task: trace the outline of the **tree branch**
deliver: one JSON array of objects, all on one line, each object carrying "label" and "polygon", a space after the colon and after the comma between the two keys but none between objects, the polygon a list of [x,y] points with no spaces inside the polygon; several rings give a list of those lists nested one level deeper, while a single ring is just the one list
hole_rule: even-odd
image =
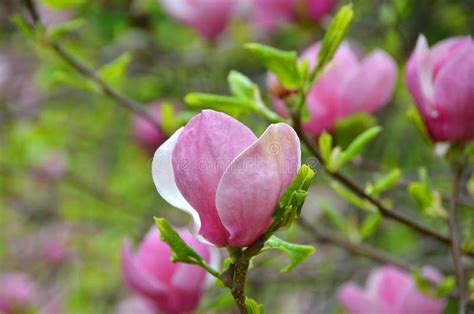
[{"label": "tree branch", "polygon": [[[137,114],[145,119],[158,129],[160,129],[160,122],[155,118],[146,110],[144,106],[133,100],[126,97],[115,90],[110,86],[92,69],[88,67],[79,60],[67,52],[64,47],[55,41],[47,40],[45,43],[49,48],[56,52],[59,57],[83,76],[93,82],[99,87],[103,94],[114,100],[119,105]],[[33,22],[32,28],[34,28],[38,25],[43,25],[43,24],[33,1],[31,0],[23,0],[25,7],[29,13]]]},{"label": "tree branch", "polygon": [[400,261],[393,259],[382,252],[369,246],[361,244],[356,244],[344,239],[330,231],[314,227],[301,216],[298,221],[298,222],[302,229],[306,231],[312,235],[316,241],[329,244],[340,248],[351,253],[362,256],[381,264],[390,264],[409,272],[411,271],[410,266]]},{"label": "tree branch", "polygon": [[[299,116],[295,115],[292,117],[295,130],[300,138],[305,144],[311,153],[321,164],[326,172],[332,177],[343,184],[358,196],[368,201],[375,206],[384,217],[397,221],[407,226],[421,234],[433,239],[448,246],[451,244],[451,237],[446,236],[435,231],[413,219],[386,207],[377,199],[369,195],[365,191],[349,178],[338,172],[332,172],[328,170],[323,159],[314,143],[311,140],[304,132],[301,126],[301,121]],[[465,255],[474,256],[473,252],[464,252]]]}]

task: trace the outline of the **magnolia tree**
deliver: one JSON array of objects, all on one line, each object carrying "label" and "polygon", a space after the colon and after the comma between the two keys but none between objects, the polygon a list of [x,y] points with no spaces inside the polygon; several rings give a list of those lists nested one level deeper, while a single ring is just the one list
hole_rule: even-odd
[{"label": "magnolia tree", "polygon": [[[364,56],[360,46],[344,39],[354,17],[352,5],[344,5],[330,20],[323,39],[311,45],[301,54],[251,42],[243,47],[268,70],[266,92],[236,68],[228,74],[229,95],[190,93],[184,99],[194,115],[168,102],[159,100],[147,109],[119,92],[113,82],[129,61],[129,56],[125,55],[96,71],[89,68],[60,44],[61,35],[75,28],[75,20],[56,26],[45,26],[34,2],[25,0],[26,18],[17,20],[18,25],[44,48],[51,49],[67,64],[78,71],[94,88],[134,114],[132,121],[134,137],[147,153],[154,154],[150,176],[160,196],[173,207],[189,215],[189,227],[174,228],[165,218],[159,217],[134,254],[129,241],[124,244],[122,254],[122,270],[124,279],[135,295],[118,306],[119,313],[187,313],[198,309],[207,288],[214,285],[229,291],[239,313],[264,313],[264,308],[246,289],[249,272],[259,273],[262,269],[253,263],[270,251],[277,250],[287,255],[290,263],[281,270],[286,274],[304,263],[317,250],[314,246],[282,240],[290,227],[298,226],[321,243],[332,245],[383,264],[368,275],[366,288],[349,281],[339,289],[338,298],[347,313],[469,313],[474,310],[472,214],[458,205],[465,175],[471,171],[474,163],[474,126],[474,44],[471,37],[445,38],[430,48],[421,34],[403,73],[398,73],[397,62],[387,53],[378,48]],[[351,169],[361,167],[361,153],[385,130],[372,116],[390,103],[398,80],[404,80],[418,110],[409,112],[411,119],[435,153],[452,167],[452,188],[445,208],[438,190],[433,189],[426,171],[420,173],[420,180],[407,185],[407,192],[425,214],[426,221],[399,210],[399,205],[383,194],[398,187],[404,176],[396,167],[369,177],[367,184],[351,177]],[[392,259],[391,254],[365,244],[363,240],[378,230],[382,222],[389,219],[450,250],[443,263],[451,265],[444,274],[432,266],[429,256],[422,261]],[[226,28],[232,16],[245,14],[248,5],[233,1],[164,1],[160,2],[166,12],[178,21],[194,29],[206,40],[215,41]],[[335,5],[335,1],[257,1],[249,19],[272,30],[281,21],[321,21]],[[314,179],[327,177],[327,185],[349,203],[361,210],[362,223],[354,223],[329,208],[325,213],[335,230],[328,230],[304,218],[302,209]],[[30,303],[30,291],[13,296],[0,290],[0,309]],[[242,122],[247,115],[259,116],[265,123],[265,131],[258,136]],[[436,221],[436,230],[426,218]],[[462,221],[472,221],[469,227]]]}]

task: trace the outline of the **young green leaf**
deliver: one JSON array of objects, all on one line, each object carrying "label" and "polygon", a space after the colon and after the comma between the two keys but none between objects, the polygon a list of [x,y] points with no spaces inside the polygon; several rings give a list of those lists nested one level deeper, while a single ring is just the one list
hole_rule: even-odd
[{"label": "young green leaf", "polygon": [[436,298],[440,298],[445,297],[452,293],[456,287],[456,282],[454,277],[452,276],[448,276],[443,279],[443,280],[438,286],[435,293]]},{"label": "young green leaf", "polygon": [[349,117],[336,122],[334,126],[334,142],[339,146],[344,149],[359,135],[368,129],[376,125],[376,119],[371,115],[367,113],[357,113]]},{"label": "young green leaf", "polygon": [[333,225],[340,230],[345,232],[347,229],[347,225],[345,217],[336,211],[329,208],[329,207],[325,206],[321,206],[322,212],[324,217]]},{"label": "young green leaf", "polygon": [[217,278],[219,278],[219,273],[210,267],[204,260],[195,250],[188,246],[185,242],[167,221],[163,218],[155,218],[155,222],[160,232],[160,237],[162,241],[168,244],[172,252],[172,256],[171,259],[173,263],[180,262],[197,265],[204,269]]},{"label": "young green leaf", "polygon": [[324,162],[328,162],[331,154],[332,146],[332,136],[328,133],[324,131],[320,136],[318,142],[319,142],[319,146],[320,152]]},{"label": "young green leaf", "polygon": [[317,65],[310,77],[310,81],[314,81],[315,78],[321,73],[324,68],[332,59],[337,49],[344,38],[352,22],[353,18],[353,14],[352,5],[348,4],[343,6],[337,13],[334,18],[329,27],[323,39],[320,51],[318,55]]},{"label": "young green leaf", "polygon": [[371,141],[381,132],[382,128],[378,126],[375,126],[365,131],[358,136],[344,151],[341,156],[341,166],[349,162],[359,155],[363,150],[367,144]]},{"label": "young green leaf", "polygon": [[230,115],[234,117],[239,117],[240,115],[249,113],[253,111],[253,104],[251,101],[231,96],[226,96],[210,94],[202,93],[191,93],[185,96],[185,102],[192,108],[197,110],[210,109],[216,110]]},{"label": "young green leaf", "polygon": [[269,236],[279,229],[289,227],[294,220],[300,216],[301,210],[308,192],[308,190],[314,178],[315,174],[313,170],[308,165],[302,165],[294,180],[287,189],[281,198],[277,206],[273,215],[273,222],[267,233]]},{"label": "young green leaf", "polygon": [[41,0],[42,3],[48,7],[52,9],[60,10],[69,9],[75,8],[82,5],[87,1],[85,0]]},{"label": "young green leaf", "polygon": [[350,203],[355,206],[366,211],[373,213],[377,212],[377,208],[373,205],[361,199],[356,195],[352,192],[339,183],[333,180],[330,184],[331,188],[335,191],[342,197]]},{"label": "young green leaf", "polygon": [[300,77],[297,62],[297,55],[295,51],[290,52],[277,49],[267,46],[255,43],[250,43],[245,45],[257,58],[265,66],[278,77],[283,86],[289,89],[297,89],[301,87],[302,81]]},{"label": "young green leaf", "polygon": [[432,291],[431,287],[431,283],[422,275],[421,271],[417,270],[412,273],[413,278],[414,278],[417,289],[421,292],[427,295],[430,295]]},{"label": "young green leaf", "polygon": [[82,19],[74,19],[61,24],[49,26],[47,30],[48,36],[50,39],[54,41],[64,36],[73,31],[79,29],[83,24],[84,26],[84,20]]},{"label": "young green leaf", "polygon": [[248,298],[246,298],[245,303],[247,308],[248,314],[264,314],[264,310],[262,305],[257,303],[255,300]]},{"label": "young green leaf", "polygon": [[382,216],[377,212],[370,215],[366,218],[364,220],[361,225],[359,232],[360,235],[362,239],[365,239],[369,237],[374,234],[374,233],[378,228],[382,220]]},{"label": "young green leaf", "polygon": [[126,52],[119,57],[101,67],[98,71],[100,77],[109,84],[115,87],[119,86],[124,81],[127,69],[132,59],[130,53]]},{"label": "young green leaf", "polygon": [[245,99],[253,101],[255,96],[255,92],[256,86],[248,77],[237,71],[231,70],[228,76],[228,83],[231,91],[233,95],[239,98]]},{"label": "young green leaf", "polygon": [[383,176],[367,187],[366,192],[372,196],[376,197],[381,193],[390,189],[396,185],[400,179],[402,174],[400,169],[396,168],[397,169],[392,169],[389,173]]},{"label": "young green leaf", "polygon": [[270,250],[278,250],[284,253],[288,256],[290,260],[290,264],[281,269],[281,272],[288,272],[292,270],[304,262],[308,258],[316,252],[316,250],[313,246],[307,245],[302,245],[290,243],[280,239],[275,236],[271,236],[267,241],[264,248],[262,252]]},{"label": "young green leaf", "polygon": [[162,103],[160,108],[161,126],[162,131],[169,135],[173,134],[176,129],[177,129],[176,125],[175,114],[176,116],[174,105],[168,102],[163,102],[165,103]]}]

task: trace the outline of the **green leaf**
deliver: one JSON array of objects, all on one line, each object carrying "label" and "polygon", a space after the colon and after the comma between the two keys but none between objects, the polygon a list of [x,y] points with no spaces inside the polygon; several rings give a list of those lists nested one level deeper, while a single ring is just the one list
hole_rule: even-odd
[{"label": "green leaf", "polygon": [[328,162],[331,154],[332,146],[332,136],[328,133],[324,131],[320,136],[318,142],[319,142],[319,146],[320,152],[324,162]]},{"label": "green leaf", "polygon": [[445,210],[442,205],[441,194],[437,191],[432,191],[427,180],[428,179],[421,179],[426,182],[415,182],[411,183],[408,187],[408,191],[410,195],[415,201],[420,210],[427,215],[434,218],[444,218],[448,216]]},{"label": "green leaf", "polygon": [[201,256],[193,249],[186,244],[179,235],[167,221],[163,218],[155,218],[155,222],[160,232],[160,236],[161,240],[167,243],[172,251],[172,262],[182,262],[194,264],[199,264],[204,262]]},{"label": "green leaf", "polygon": [[287,273],[292,270],[304,262],[308,258],[316,252],[316,250],[313,246],[307,245],[302,245],[290,243],[283,240],[275,236],[271,236],[267,241],[263,250],[262,251],[274,250],[278,250],[284,253],[288,256],[290,260],[290,264],[281,269],[281,272]]},{"label": "green leaf", "polygon": [[374,184],[368,186],[366,190],[366,191],[369,195],[377,197],[379,194],[390,189],[396,185],[399,181],[401,179],[402,173],[400,169],[396,168],[397,169],[392,169],[389,173],[383,176],[374,182]]},{"label": "green leaf", "polygon": [[359,135],[366,130],[376,125],[376,120],[373,116],[366,113],[359,113],[353,115],[349,117],[336,122],[334,126],[334,136],[335,142],[339,147],[345,148]]},{"label": "green leaf", "polygon": [[272,225],[267,232],[267,236],[273,234],[276,230],[289,227],[294,220],[300,216],[301,210],[308,192],[310,186],[314,178],[315,174],[313,170],[308,166],[303,164],[293,181],[280,199],[273,215],[273,221]]},{"label": "green leaf", "polygon": [[352,5],[348,4],[341,7],[341,8],[337,13],[331,23],[323,39],[320,51],[318,55],[317,65],[315,69],[311,75],[310,80],[313,81],[321,73],[324,68],[332,59],[337,49],[344,38],[352,22],[353,18],[353,14]]},{"label": "green leaf", "polygon": [[364,220],[361,225],[359,232],[362,239],[365,239],[369,237],[374,234],[374,233],[378,228],[382,220],[382,216],[377,212],[370,215],[366,218]]},{"label": "green leaf", "polygon": [[60,24],[56,24],[49,27],[48,26],[47,32],[50,39],[54,41],[60,38],[73,31],[79,29],[83,24],[84,26],[84,20],[82,19],[76,19]]},{"label": "green leaf", "polygon": [[168,102],[163,102],[160,107],[161,127],[162,131],[169,135],[173,134],[176,129],[177,129],[175,121],[175,116],[176,114],[175,109],[173,104]]},{"label": "green leaf", "polygon": [[336,181],[332,181],[330,184],[331,188],[347,201],[353,205],[359,208],[369,212],[373,213],[377,212],[377,208],[373,205],[365,201],[360,198],[355,194]]},{"label": "green leaf", "polygon": [[195,250],[188,246],[185,242],[167,221],[163,218],[155,218],[155,222],[160,232],[160,237],[163,242],[167,243],[170,248],[172,252],[171,260],[173,263],[180,262],[199,266],[215,277],[220,279],[220,276],[218,272],[210,267],[204,260]]},{"label": "green leaf", "polygon": [[459,301],[456,299],[452,298],[448,298],[445,308],[443,310],[443,314],[458,314],[459,312]]},{"label": "green leaf", "polygon": [[470,196],[473,197],[474,197],[474,174],[472,175],[471,175],[468,181],[467,185],[467,189],[468,191]]},{"label": "green leaf", "polygon": [[342,154],[341,159],[341,166],[349,162],[359,155],[363,150],[367,144],[371,141],[381,132],[382,128],[378,126],[376,126],[367,130],[362,133],[352,142]]},{"label": "green leaf", "polygon": [[247,309],[247,310],[249,314],[264,314],[264,310],[262,305],[257,303],[255,300],[248,298],[247,297],[245,301]]},{"label": "green leaf", "polygon": [[234,117],[239,117],[240,115],[252,112],[254,107],[252,102],[248,100],[240,99],[236,97],[230,96],[224,96],[211,94],[201,93],[191,93],[185,96],[185,102],[192,108],[197,110],[210,109],[216,110],[230,115]]},{"label": "green leaf", "polygon": [[427,295],[430,295],[431,293],[431,283],[422,275],[421,271],[418,270],[412,273],[413,278],[414,276],[416,286],[419,291]]},{"label": "green leaf", "polygon": [[255,92],[256,86],[248,77],[237,71],[231,70],[228,76],[228,83],[231,91],[233,95],[239,98],[245,99],[253,101],[255,96]]},{"label": "green leaf", "polygon": [[255,43],[250,43],[245,45],[257,58],[258,60],[277,76],[283,86],[289,89],[297,89],[301,87],[302,81],[300,77],[297,62],[297,53],[293,51],[292,52],[284,51],[267,46]]},{"label": "green leaf", "polygon": [[128,66],[132,60],[130,52],[125,52],[121,56],[110,62],[101,67],[98,71],[99,76],[106,82],[112,86],[116,87],[123,83],[126,73]]},{"label": "green leaf", "polygon": [[438,286],[435,293],[436,298],[442,298],[447,296],[453,292],[456,287],[456,281],[454,277],[452,276],[448,276],[443,279],[443,280]]},{"label": "green leaf", "polygon": [[426,127],[423,121],[421,116],[415,107],[410,107],[407,111],[406,113],[409,119],[413,124],[426,143],[432,143],[432,141],[429,135]]},{"label": "green leaf", "polygon": [[42,3],[48,7],[52,9],[60,10],[69,9],[75,8],[82,5],[87,1],[85,0],[41,0]]},{"label": "green leaf", "polygon": [[35,30],[31,28],[31,27],[25,18],[19,14],[15,14],[12,19],[12,21],[21,32],[28,37],[33,38],[35,34]]},{"label": "green leaf", "polygon": [[329,222],[340,230],[345,232],[347,229],[347,224],[344,216],[337,212],[337,211],[333,210],[326,206],[321,206],[322,211],[323,215]]}]

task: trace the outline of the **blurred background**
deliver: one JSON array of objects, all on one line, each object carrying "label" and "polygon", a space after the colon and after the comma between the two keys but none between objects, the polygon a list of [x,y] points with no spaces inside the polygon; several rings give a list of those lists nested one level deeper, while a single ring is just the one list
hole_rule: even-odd
[{"label": "blurred background", "polygon": [[[120,274],[120,250],[125,237],[137,243],[151,226],[154,216],[165,217],[177,226],[187,226],[189,218],[163,201],[157,193],[152,180],[150,164],[153,152],[162,141],[144,122],[99,92],[97,88],[21,27],[28,15],[18,0],[2,0],[0,4],[0,273],[22,273],[41,288],[41,307],[55,308],[56,313],[114,313],[118,303],[129,294]],[[37,6],[43,20],[66,48],[72,54],[94,69],[119,62],[108,75],[107,81],[121,93],[150,107],[158,103],[172,104],[174,111],[167,118],[171,129],[193,115],[182,99],[190,92],[228,93],[226,77],[230,70],[235,69],[247,75],[260,85],[265,95],[266,71],[243,46],[246,42],[260,42],[283,49],[301,51],[321,38],[332,14],[343,1],[315,21],[306,19],[286,21],[269,26],[256,22],[250,0],[241,1],[218,36],[203,35],[170,14],[155,0],[38,0]],[[420,167],[428,169],[431,180],[442,195],[449,193],[448,165],[432,153],[432,148],[417,131],[407,114],[414,105],[403,80],[405,63],[422,32],[431,44],[450,36],[474,34],[474,0],[404,0],[354,1],[355,20],[347,38],[367,52],[380,47],[395,59],[399,67],[399,78],[393,100],[375,117],[385,130],[368,149],[356,167],[346,171],[348,175],[363,183],[384,169],[401,168],[404,181],[417,181]],[[280,274],[279,269],[286,262],[285,257],[273,253],[257,259],[249,280],[249,294],[264,305],[268,313],[343,313],[336,298],[337,287],[347,280],[363,281],[374,263],[364,258],[349,255],[340,249],[316,243],[312,237],[296,226],[284,235],[293,242],[315,244],[318,250],[310,260],[289,274]],[[384,221],[365,241],[403,260],[434,265],[442,271],[451,269],[446,249],[429,240],[423,239],[397,223]],[[328,179],[318,170],[315,184],[302,212],[309,222],[335,228],[325,213],[328,208],[347,217],[346,235],[354,241],[363,241],[354,230],[362,219],[360,212],[328,188]],[[212,288],[205,294],[199,313],[234,312],[232,300],[218,288]],[[418,211],[414,200],[406,196],[406,185],[402,182],[389,195],[390,199],[411,210],[410,215],[424,218],[428,224],[444,232],[446,227]],[[246,116],[242,120],[259,135],[267,126],[264,120],[255,116]],[[462,222],[469,227],[474,224],[472,216]],[[71,29],[67,32],[59,26],[65,23]],[[461,198],[473,204],[466,194]]]}]

